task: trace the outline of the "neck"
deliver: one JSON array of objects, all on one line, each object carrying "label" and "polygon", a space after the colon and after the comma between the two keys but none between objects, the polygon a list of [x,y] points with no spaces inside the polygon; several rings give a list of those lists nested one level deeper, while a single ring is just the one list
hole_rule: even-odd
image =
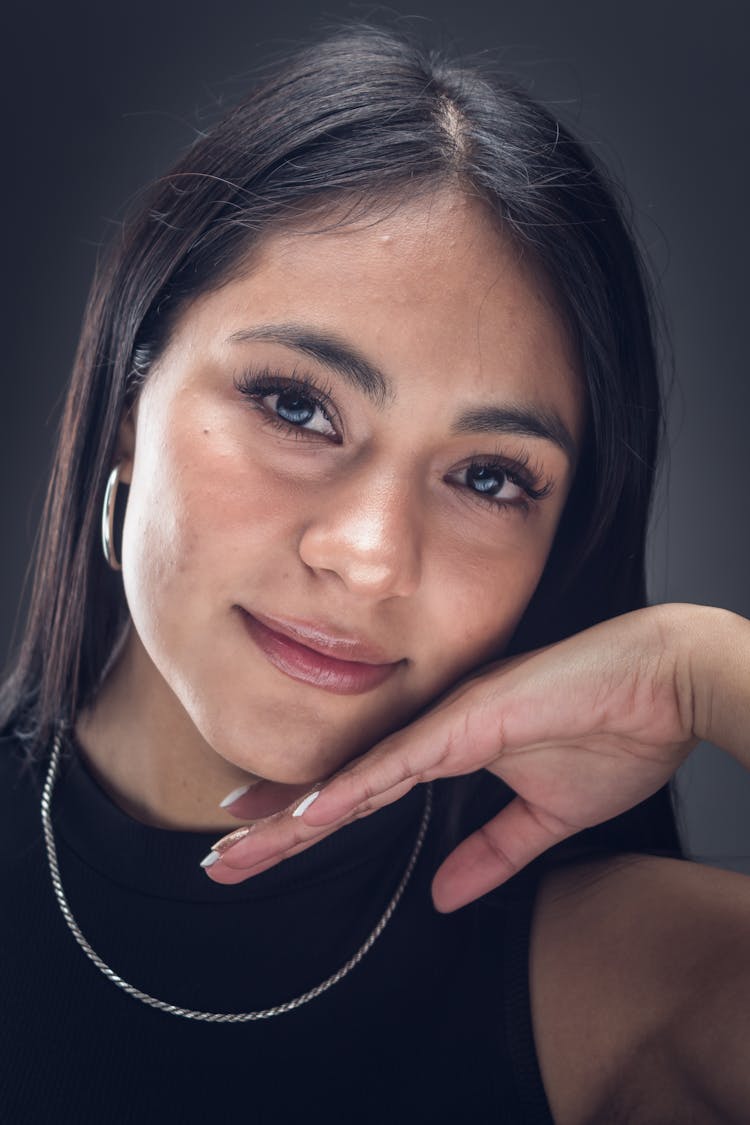
[{"label": "neck", "polygon": [[259,779],[219,756],[202,736],[149,657],[131,625],[91,705],[79,713],[75,723],[75,739],[90,770],[108,795],[129,815],[147,825],[185,831],[225,831],[245,822],[219,808],[220,801],[233,789]]}]

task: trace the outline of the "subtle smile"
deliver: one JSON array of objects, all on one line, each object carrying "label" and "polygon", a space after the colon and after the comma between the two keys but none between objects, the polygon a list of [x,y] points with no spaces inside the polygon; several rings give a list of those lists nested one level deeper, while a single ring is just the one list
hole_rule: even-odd
[{"label": "subtle smile", "polygon": [[336,694],[358,694],[368,691],[386,681],[405,660],[388,661],[382,651],[375,646],[351,637],[336,636],[311,623],[281,620],[251,613],[238,606],[246,630],[256,645],[277,669],[293,679],[310,684]]}]

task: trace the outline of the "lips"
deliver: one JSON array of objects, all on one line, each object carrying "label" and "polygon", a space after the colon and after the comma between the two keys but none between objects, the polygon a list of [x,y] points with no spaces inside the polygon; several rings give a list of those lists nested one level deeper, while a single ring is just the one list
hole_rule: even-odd
[{"label": "lips", "polygon": [[383,650],[365,640],[335,634],[314,623],[271,618],[257,613],[250,613],[238,606],[245,629],[255,644],[278,670],[294,679],[337,694],[358,694],[371,690],[383,683],[401,666],[405,664],[405,660],[389,661]]}]

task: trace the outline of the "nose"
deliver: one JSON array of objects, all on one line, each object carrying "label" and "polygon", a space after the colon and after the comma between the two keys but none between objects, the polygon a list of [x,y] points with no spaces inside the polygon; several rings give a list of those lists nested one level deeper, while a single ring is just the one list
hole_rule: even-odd
[{"label": "nose", "polygon": [[404,597],[414,593],[420,581],[421,565],[421,522],[417,496],[405,481],[396,474],[354,473],[346,481],[327,491],[325,503],[316,506],[314,517],[306,522],[298,547],[300,558],[311,570],[336,574],[352,593],[371,598]]}]

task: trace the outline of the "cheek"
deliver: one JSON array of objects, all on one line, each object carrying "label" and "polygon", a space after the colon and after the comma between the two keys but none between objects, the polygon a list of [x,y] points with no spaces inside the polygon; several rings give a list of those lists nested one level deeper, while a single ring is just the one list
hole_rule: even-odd
[{"label": "cheek", "polygon": [[281,487],[259,460],[253,460],[231,434],[184,426],[181,430],[163,431],[159,442],[141,442],[128,496],[122,546],[123,580],[133,620],[140,633],[180,633],[184,638],[198,621],[228,608],[255,582],[262,581],[265,573],[285,567],[283,544],[289,542],[298,506],[293,488]]},{"label": "cheek", "polygon": [[431,603],[425,619],[430,621],[427,631],[431,651],[427,661],[446,685],[486,661],[498,658],[506,647],[535,591],[545,565],[549,547],[548,536],[537,536],[492,552],[476,552],[469,557],[459,544],[453,553],[443,549],[441,572],[434,575],[431,587]]}]

